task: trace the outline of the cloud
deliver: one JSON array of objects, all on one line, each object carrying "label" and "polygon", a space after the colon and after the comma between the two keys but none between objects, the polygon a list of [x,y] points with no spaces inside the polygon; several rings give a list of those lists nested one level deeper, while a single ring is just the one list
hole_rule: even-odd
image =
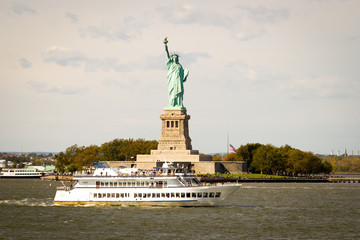
[{"label": "cloud", "polygon": [[77,15],[76,15],[72,13],[68,12],[64,15],[69,19],[70,19],[72,23],[78,23],[79,20],[78,19]]},{"label": "cloud", "polygon": [[43,58],[45,62],[54,62],[59,65],[64,66],[70,66],[77,67],[81,65],[86,59],[86,57],[81,53],[77,51],[74,51],[70,49],[62,47],[48,47],[43,54]]},{"label": "cloud", "polygon": [[[166,70],[166,65],[165,63],[166,59],[166,55],[165,53],[154,56],[151,56],[147,58],[145,64],[141,65],[146,67],[146,69]],[[192,64],[198,61],[199,59],[204,58],[211,58],[210,54],[199,52],[190,52],[192,53],[179,54],[179,61],[184,67]]]},{"label": "cloud", "polygon": [[211,57],[208,53],[198,52],[191,52],[186,54],[180,55],[180,59],[179,57],[181,63],[186,66],[191,65],[193,63],[197,62],[199,59],[204,58],[211,58]]},{"label": "cloud", "polygon": [[132,90],[136,89],[138,85],[140,82],[139,80],[129,76],[128,76],[122,80],[118,79],[107,78],[103,80],[104,85],[108,86],[109,87],[114,87],[122,89]]},{"label": "cloud", "polygon": [[132,64],[119,64],[117,58],[113,58],[95,59],[87,58],[85,62],[85,70],[88,72],[93,72],[101,70],[103,71],[107,71],[114,70],[118,72],[128,72],[133,70],[134,68],[130,65]]},{"label": "cloud", "polygon": [[243,6],[236,6],[234,12],[225,14],[221,14],[215,11],[210,11],[206,9],[187,4],[183,5],[179,4],[175,4],[157,8],[157,12],[162,16],[164,21],[176,24],[196,24],[208,26],[212,26],[224,28],[230,31],[233,37],[239,40],[245,41],[263,36],[266,32],[266,25],[280,22],[289,18],[289,13],[287,9],[281,8],[268,8],[264,6],[253,7]]},{"label": "cloud", "polygon": [[21,58],[20,61],[20,65],[24,68],[31,68],[32,67],[32,63],[26,59],[25,58]]},{"label": "cloud", "polygon": [[74,88],[75,87],[54,86],[49,86],[46,84],[41,82],[35,81],[29,81],[25,84],[29,87],[39,93],[54,93],[64,95],[74,95],[81,94],[85,93],[88,89],[86,88],[82,88],[78,87]]},{"label": "cloud", "polygon": [[297,99],[318,98],[348,98],[353,97],[356,93],[355,89],[359,89],[359,84],[350,80],[341,78],[336,76],[321,76],[319,77],[311,77],[305,78],[298,80],[285,83],[281,85],[280,89],[285,92],[290,94],[293,98]]},{"label": "cloud", "polygon": [[34,15],[38,15],[37,11],[23,4],[14,4],[12,8],[13,12],[19,15],[28,14]]},{"label": "cloud", "polygon": [[205,12],[201,9],[189,4],[183,4],[185,5],[177,4],[169,5],[157,8],[157,12],[160,13],[165,21],[175,24],[197,24],[210,26],[229,27],[233,24],[232,21],[234,20],[226,15],[217,14],[217,12],[205,11]]},{"label": "cloud", "polygon": [[111,41],[116,41],[120,40],[128,42],[136,38],[140,35],[142,31],[147,25],[141,22],[135,21],[135,19],[131,17],[126,17],[123,22],[117,23],[106,21],[101,24],[97,26],[90,26],[85,29],[80,29],[80,34],[84,37],[90,36],[92,38],[104,38]]},{"label": "cloud", "polygon": [[83,66],[86,72],[95,72],[100,70],[107,71],[114,70],[118,72],[126,72],[131,71],[134,69],[133,65],[129,63],[125,64],[119,64],[117,58],[103,58],[105,59],[92,58],[85,56],[82,52],[72,50],[68,48],[62,47],[54,46],[46,49],[43,54],[43,58],[45,62],[51,63],[55,63],[59,65],[64,67],[68,66],[75,67],[79,67]]},{"label": "cloud", "polygon": [[269,8],[262,6],[254,7],[254,8],[246,6],[239,6],[236,8],[240,10],[240,15],[241,15],[256,23],[263,24],[274,23],[279,22],[283,20],[287,20],[289,17],[289,13],[287,9],[281,8]]},{"label": "cloud", "polygon": [[347,40],[350,41],[356,41],[360,40],[360,34],[354,33],[350,34],[349,33],[346,37]]},{"label": "cloud", "polygon": [[258,38],[266,34],[267,25],[276,23],[280,22],[289,18],[289,13],[287,9],[272,8],[268,8],[263,6],[259,6],[254,8],[246,6],[237,6],[238,14],[236,18],[239,19],[237,26],[234,25],[233,30],[233,37],[239,40],[243,41],[247,41],[253,39]]}]

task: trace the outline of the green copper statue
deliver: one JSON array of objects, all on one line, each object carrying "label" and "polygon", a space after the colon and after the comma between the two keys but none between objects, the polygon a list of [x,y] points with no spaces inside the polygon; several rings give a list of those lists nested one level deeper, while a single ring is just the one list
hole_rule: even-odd
[{"label": "green copper statue", "polygon": [[179,61],[179,56],[176,54],[169,55],[167,44],[167,36],[164,40],[166,54],[167,54],[166,64],[168,69],[167,77],[168,81],[168,87],[169,105],[164,109],[169,110],[183,110],[187,109],[183,106],[183,99],[184,89],[183,84],[186,80],[188,76],[189,71],[183,68]]}]

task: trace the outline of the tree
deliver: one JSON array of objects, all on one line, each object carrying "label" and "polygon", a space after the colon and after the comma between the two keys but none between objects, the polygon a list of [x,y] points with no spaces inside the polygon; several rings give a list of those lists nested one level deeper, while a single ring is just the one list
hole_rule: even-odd
[{"label": "tree", "polygon": [[252,171],[254,170],[252,166],[253,156],[256,150],[263,145],[259,143],[251,143],[249,144],[240,146],[237,150],[236,153],[239,157],[240,162],[241,161],[245,161],[246,162],[248,167],[248,171]]},{"label": "tree", "polygon": [[227,155],[226,155],[224,159],[224,161],[239,161],[239,158],[237,154],[235,153],[231,153]]},{"label": "tree", "polygon": [[74,168],[76,168],[78,170],[84,170],[84,168],[87,168],[91,166],[93,162],[97,162],[100,161],[100,147],[99,147],[95,145],[91,145],[89,146],[80,148],[74,158]]},{"label": "tree", "polygon": [[274,147],[271,145],[263,145],[256,150],[254,156],[253,155],[252,168],[253,168],[257,171],[260,171],[261,174],[266,173],[271,173],[272,161],[274,161],[274,156],[273,150],[274,152]]},{"label": "tree", "polygon": [[325,161],[322,163],[322,165],[321,172],[326,174],[330,174],[332,170],[332,166],[329,162]]},{"label": "tree", "polygon": [[101,152],[103,153],[101,161],[122,161],[131,160],[131,157],[136,157],[137,154],[149,154],[151,149],[157,149],[158,142],[154,140],[152,141],[147,141],[143,139],[137,139],[136,141],[133,139],[116,139],[112,141],[102,144],[101,148]]},{"label": "tree", "polygon": [[224,155],[216,154],[215,153],[212,157],[212,161],[223,161],[224,159]]},{"label": "tree", "polygon": [[55,167],[57,171],[62,173],[65,172],[66,167],[68,163],[67,162],[66,158],[65,153],[61,152],[55,156]]}]

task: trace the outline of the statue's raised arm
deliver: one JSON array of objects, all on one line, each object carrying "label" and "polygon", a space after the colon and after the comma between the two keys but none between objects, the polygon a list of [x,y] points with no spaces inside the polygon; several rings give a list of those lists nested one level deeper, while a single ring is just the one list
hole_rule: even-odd
[{"label": "statue's raised arm", "polygon": [[179,55],[174,53],[170,55],[168,49],[167,42],[167,36],[164,40],[166,54],[167,56],[166,63],[168,70],[167,78],[168,80],[169,105],[164,109],[171,110],[187,110],[183,105],[183,98],[184,88],[183,84],[187,79],[189,71],[183,68],[179,61]]},{"label": "statue's raised arm", "polygon": [[168,49],[167,42],[168,44],[167,37],[165,37],[164,41],[165,49],[167,56],[168,60],[170,57],[170,53],[169,55]]}]

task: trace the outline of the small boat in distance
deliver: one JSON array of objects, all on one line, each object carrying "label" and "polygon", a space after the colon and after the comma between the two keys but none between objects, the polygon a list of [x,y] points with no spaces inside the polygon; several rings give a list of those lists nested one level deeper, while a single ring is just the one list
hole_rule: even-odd
[{"label": "small boat in distance", "polygon": [[217,204],[225,199],[232,193],[242,185],[235,183],[235,184],[204,186],[198,180],[195,175],[186,173],[183,169],[175,168],[169,163],[164,163],[162,167],[156,167],[150,171],[146,171],[135,168],[119,168],[121,169],[110,168],[108,164],[104,162],[94,163],[95,170],[92,176],[74,176],[75,182],[70,186],[65,186],[58,188],[54,200],[54,204],[65,205],[117,205],[115,206],[128,205],[167,206],[212,206]]},{"label": "small boat in distance", "polygon": [[44,172],[37,169],[28,169],[24,168],[20,169],[10,168],[4,168],[0,173],[0,178],[39,178],[44,175]]}]

